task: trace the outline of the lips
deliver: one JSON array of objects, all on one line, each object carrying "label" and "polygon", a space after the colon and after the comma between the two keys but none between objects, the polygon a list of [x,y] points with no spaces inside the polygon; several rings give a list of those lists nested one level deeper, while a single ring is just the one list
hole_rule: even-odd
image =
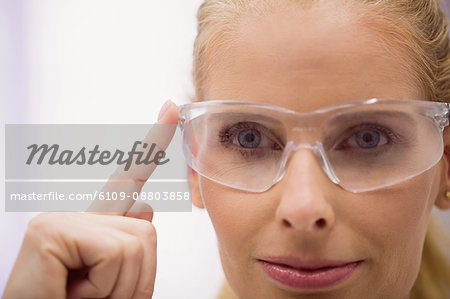
[{"label": "lips", "polygon": [[339,261],[324,261],[302,262],[295,259],[285,258],[278,258],[274,259],[259,259],[258,261],[265,273],[272,279],[277,281],[282,284],[292,288],[309,290],[326,288],[333,286],[348,279],[360,265],[362,261],[343,262]]}]

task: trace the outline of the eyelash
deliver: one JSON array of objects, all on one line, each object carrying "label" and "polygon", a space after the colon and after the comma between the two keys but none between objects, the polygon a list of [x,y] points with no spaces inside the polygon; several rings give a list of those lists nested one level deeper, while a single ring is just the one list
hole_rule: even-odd
[{"label": "eyelash", "polygon": [[335,147],[335,149],[336,149],[342,146],[341,144],[347,142],[351,138],[355,136],[357,132],[365,129],[369,129],[374,130],[381,133],[382,134],[387,138],[388,142],[387,144],[393,144],[391,143],[397,144],[402,142],[402,136],[396,133],[390,129],[376,123],[362,123],[364,124],[359,124],[350,128],[349,129],[350,133],[349,137],[346,138]]},{"label": "eyelash", "polygon": [[225,126],[220,130],[218,136],[219,138],[219,142],[225,146],[229,147],[233,150],[238,151],[242,156],[246,157],[253,156],[257,154],[261,154],[261,148],[247,149],[242,148],[235,145],[232,142],[235,137],[241,130],[246,129],[254,129],[259,131],[263,135],[264,135],[271,140],[282,150],[282,146],[271,138],[266,135],[273,135],[270,131],[263,126],[256,123],[250,122],[240,122],[230,126]]},{"label": "eyelash", "polygon": [[[268,138],[282,150],[284,149],[280,144],[266,135],[274,135],[268,129],[256,123],[250,122],[240,122],[229,126],[225,126],[218,132],[219,142],[223,145],[239,152],[243,157],[251,157],[261,153],[262,149],[261,148],[247,149],[237,146],[231,142],[242,129],[254,129],[260,131],[260,133]],[[396,144],[401,143],[403,139],[401,135],[395,133],[390,129],[376,123],[362,123],[364,124],[359,124],[352,127],[347,130],[348,134],[344,134],[348,136],[333,149],[337,150],[345,150],[349,147],[341,144],[348,142],[349,139],[355,136],[358,131],[366,129],[374,130],[381,133],[388,139],[386,144]]]}]

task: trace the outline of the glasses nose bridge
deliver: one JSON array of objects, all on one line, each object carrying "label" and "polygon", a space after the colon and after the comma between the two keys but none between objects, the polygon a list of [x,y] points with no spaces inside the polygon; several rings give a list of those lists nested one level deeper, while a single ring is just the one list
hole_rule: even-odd
[{"label": "glasses nose bridge", "polygon": [[322,145],[319,141],[315,141],[313,144],[305,143],[296,144],[294,141],[289,141],[286,146],[283,155],[279,170],[277,175],[274,181],[277,182],[281,180],[285,173],[287,165],[290,159],[298,150],[303,149],[307,149],[312,150],[319,164],[324,172],[331,181],[336,184],[339,184],[339,180],[336,176],[329,161],[324,149]]},{"label": "glasses nose bridge", "polygon": [[288,136],[288,140],[294,144],[290,147],[296,146],[296,149],[305,148],[313,149],[316,143],[321,141],[321,136],[320,127],[311,124],[307,119],[302,122],[296,122],[295,124],[291,124],[291,128],[289,129]]}]

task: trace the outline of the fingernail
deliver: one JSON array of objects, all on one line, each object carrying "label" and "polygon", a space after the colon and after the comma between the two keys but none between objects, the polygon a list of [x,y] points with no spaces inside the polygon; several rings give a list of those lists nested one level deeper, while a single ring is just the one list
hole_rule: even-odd
[{"label": "fingernail", "polygon": [[158,117],[158,121],[161,120],[169,107],[171,103],[171,100],[167,100],[162,107],[159,113]]}]

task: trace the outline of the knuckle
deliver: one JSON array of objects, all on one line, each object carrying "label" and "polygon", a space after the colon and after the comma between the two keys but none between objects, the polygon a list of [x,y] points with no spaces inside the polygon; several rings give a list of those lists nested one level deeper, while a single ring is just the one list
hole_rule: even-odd
[{"label": "knuckle", "polygon": [[125,245],[117,239],[115,238],[108,238],[108,240],[105,240],[105,247],[104,253],[106,254],[106,258],[109,260],[115,260],[113,261],[119,260],[123,255]]},{"label": "knuckle", "polygon": [[42,214],[38,214],[38,215],[30,219],[30,220],[28,223],[27,229],[27,233],[34,233],[40,231],[44,222],[42,220]]},{"label": "knuckle", "polygon": [[33,241],[34,243],[39,242],[43,242],[47,238],[52,236],[59,227],[56,222],[58,221],[58,217],[55,217],[55,214],[49,212],[45,212],[37,215],[31,219],[28,223],[27,231],[25,235],[26,239]]},{"label": "knuckle", "polygon": [[154,226],[151,222],[144,220],[142,220],[139,226],[139,230],[144,236],[151,237],[155,237],[156,239],[156,230]]},{"label": "knuckle", "polygon": [[157,235],[156,230],[154,226],[151,222],[144,220],[143,219],[141,223],[138,228],[138,229],[142,237],[145,241],[147,243],[149,243],[153,245],[151,246],[156,246],[157,239]]},{"label": "knuckle", "polygon": [[133,257],[140,259],[142,258],[144,254],[144,250],[143,246],[141,242],[138,238],[134,237],[132,237],[127,240],[126,243],[126,247],[130,255]]},{"label": "knuckle", "polygon": [[33,230],[41,230],[47,223],[49,219],[51,214],[48,212],[44,212],[37,215],[32,218],[31,219],[28,224],[28,229]]}]

